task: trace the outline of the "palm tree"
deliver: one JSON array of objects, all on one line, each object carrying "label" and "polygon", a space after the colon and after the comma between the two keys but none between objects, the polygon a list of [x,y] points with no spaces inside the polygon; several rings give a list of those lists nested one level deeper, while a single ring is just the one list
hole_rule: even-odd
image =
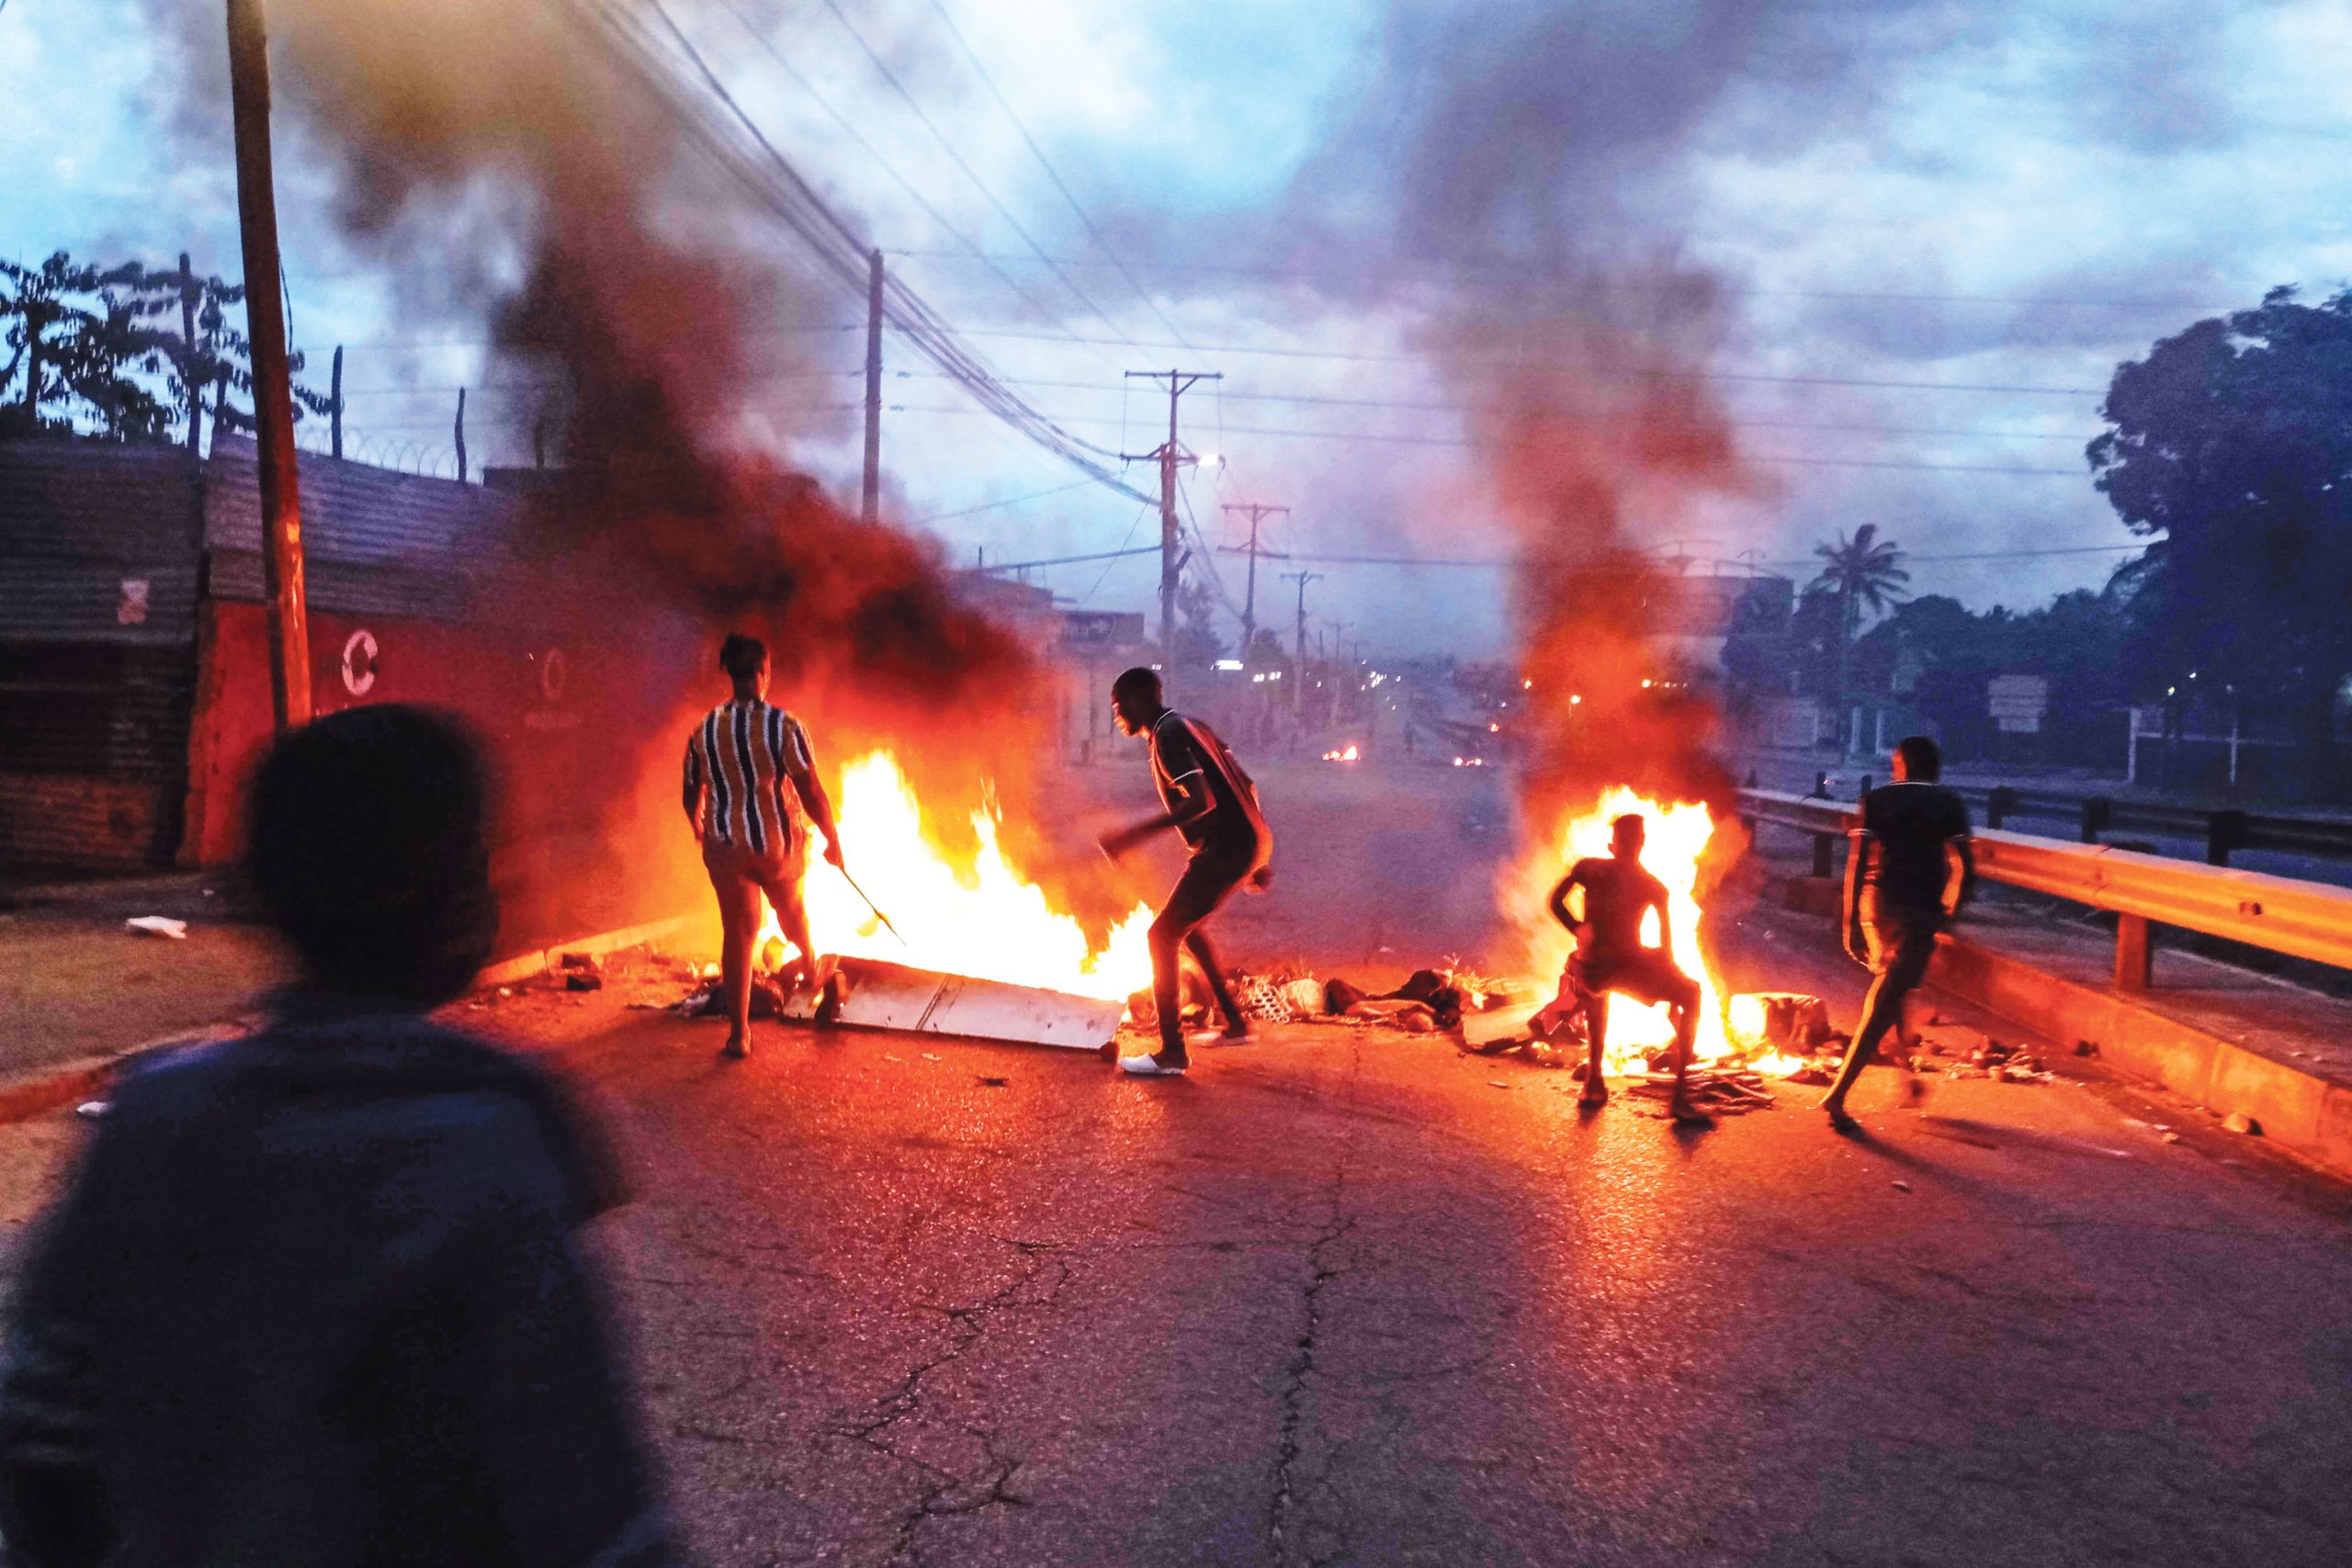
[{"label": "palm tree", "polygon": [[1808,589],[1826,590],[1837,595],[1837,612],[1833,702],[1838,713],[1842,750],[1846,730],[1845,705],[1848,652],[1860,632],[1863,612],[1883,613],[1892,603],[1907,597],[1908,572],[1901,569],[1902,550],[1891,542],[1879,538],[1876,524],[1860,525],[1849,540],[1842,536],[1834,543],[1816,545],[1815,552],[1826,564]]}]

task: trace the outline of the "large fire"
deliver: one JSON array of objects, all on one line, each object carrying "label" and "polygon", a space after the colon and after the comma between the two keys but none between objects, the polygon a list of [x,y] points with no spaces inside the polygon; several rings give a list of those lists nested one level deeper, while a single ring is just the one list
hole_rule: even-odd
[{"label": "large fire", "polygon": [[[1544,912],[1550,890],[1577,860],[1610,854],[1612,820],[1630,812],[1647,819],[1642,864],[1668,888],[1672,954],[1679,968],[1701,982],[1702,997],[1694,1055],[1702,1063],[1753,1050],[1763,1033],[1760,1009],[1753,998],[1729,997],[1701,944],[1698,892],[1701,864],[1717,827],[1704,804],[1662,804],[1621,786],[1607,791],[1592,809],[1567,820],[1512,872],[1504,895],[1527,928],[1530,960],[1547,985],[1558,976],[1575,947],[1574,939]],[[1670,1043],[1674,1033],[1667,1007],[1611,995],[1607,1012],[1608,1072],[1624,1074],[1645,1071],[1647,1053]],[[1755,1064],[1768,1073],[1799,1064],[1769,1055]],[[1644,940],[1657,942],[1656,916],[1645,917]]]},{"label": "large fire", "polygon": [[[821,953],[887,960],[943,972],[1107,999],[1123,999],[1151,982],[1147,934],[1152,911],[1139,904],[1095,949],[1076,919],[1055,908],[1045,891],[1010,865],[999,847],[1000,815],[992,808],[974,812],[972,821],[979,848],[968,865],[958,865],[939,851],[924,831],[919,801],[892,753],[877,750],[846,765],[835,804],[847,866],[900,933],[881,925],[842,875],[812,856],[804,888],[813,939]],[[778,934],[771,913],[766,933]]]}]

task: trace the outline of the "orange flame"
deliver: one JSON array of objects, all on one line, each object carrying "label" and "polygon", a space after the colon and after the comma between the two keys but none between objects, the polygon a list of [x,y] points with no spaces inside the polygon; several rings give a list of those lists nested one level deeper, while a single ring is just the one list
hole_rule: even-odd
[{"label": "orange flame", "polygon": [[[1029,986],[1104,999],[1123,999],[1151,982],[1147,934],[1152,911],[1141,903],[1116,925],[1100,949],[1091,944],[1078,919],[1056,909],[1044,890],[1025,878],[1005,859],[999,843],[1001,816],[992,804],[971,816],[979,848],[967,867],[942,854],[924,831],[920,803],[892,752],[879,750],[853,760],[843,770],[836,807],[847,865],[904,938],[904,945],[876,919],[842,875],[812,858],[804,886],[813,941],[822,953],[880,959],[952,974]],[[780,935],[771,913],[765,935]]]},{"label": "orange flame", "polygon": [[[1531,962],[1546,976],[1562,971],[1575,948],[1575,940],[1544,912],[1550,890],[1577,859],[1610,854],[1611,824],[1618,816],[1637,812],[1647,820],[1642,864],[1668,888],[1672,954],[1679,967],[1701,982],[1702,998],[1694,1047],[1695,1059],[1704,1063],[1739,1055],[1762,1073],[1786,1073],[1803,1066],[1803,1059],[1759,1052],[1764,1035],[1764,1008],[1752,997],[1730,997],[1700,942],[1698,889],[1702,860],[1715,831],[1715,823],[1703,803],[1660,803],[1623,786],[1608,790],[1591,810],[1563,821],[1549,840],[1510,872],[1503,889],[1509,909],[1526,932]],[[1606,1070],[1614,1075],[1643,1072],[1646,1053],[1671,1043],[1673,1031],[1668,1009],[1613,995],[1608,1003]],[[1642,937],[1653,945],[1658,939],[1656,915],[1645,917]]]},{"label": "orange flame", "polygon": [[1351,743],[1342,750],[1328,751],[1323,755],[1322,761],[1335,762],[1355,762],[1360,759],[1359,748],[1354,743]]}]

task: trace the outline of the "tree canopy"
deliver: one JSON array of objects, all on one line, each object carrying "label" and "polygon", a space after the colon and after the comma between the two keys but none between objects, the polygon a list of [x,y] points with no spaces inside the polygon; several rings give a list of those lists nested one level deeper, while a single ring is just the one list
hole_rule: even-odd
[{"label": "tree canopy", "polygon": [[2101,412],[2111,427],[2086,449],[2096,482],[2130,529],[2154,537],[2144,555],[2118,572],[2115,584],[2126,596],[2127,653],[2144,695],[2191,677],[2301,708],[2319,735],[2352,660],[2352,290],[2311,306],[2279,288],[2256,308],[2199,321],[2117,369]]},{"label": "tree canopy", "polygon": [[[252,430],[250,351],[244,336],[230,327],[228,308],[242,303],[245,289],[213,277],[127,263],[108,268],[74,262],[62,250],[34,267],[0,260],[0,315],[10,356],[0,367],[0,436],[37,434],[89,434],[125,441],[162,441],[185,434],[206,397],[215,424],[231,430]],[[295,383],[295,417],[331,412],[332,400]],[[298,373],[305,361],[295,353],[288,367]]]}]

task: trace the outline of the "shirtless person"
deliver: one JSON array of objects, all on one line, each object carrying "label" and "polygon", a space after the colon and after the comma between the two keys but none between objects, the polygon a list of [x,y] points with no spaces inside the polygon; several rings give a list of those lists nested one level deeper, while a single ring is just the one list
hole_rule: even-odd
[{"label": "shirtless person", "polygon": [[[1676,1122],[1702,1125],[1710,1121],[1688,1098],[1686,1079],[1694,1039],[1702,987],[1673,961],[1667,887],[1639,863],[1646,832],[1643,816],[1628,813],[1612,822],[1611,856],[1580,859],[1553,891],[1548,905],[1555,918],[1579,939],[1563,978],[1560,999],[1537,1016],[1539,1032],[1546,1016],[1580,1006],[1585,1018],[1590,1056],[1580,1105],[1596,1108],[1608,1099],[1603,1072],[1607,1000],[1610,992],[1623,993],[1647,1004],[1668,1003],[1674,1028],[1674,1090],[1669,1109]],[[1657,913],[1659,943],[1656,948],[1644,945],[1641,935],[1645,916],[1654,908]],[[1577,919],[1567,905],[1572,890],[1583,889],[1583,917]]]}]

